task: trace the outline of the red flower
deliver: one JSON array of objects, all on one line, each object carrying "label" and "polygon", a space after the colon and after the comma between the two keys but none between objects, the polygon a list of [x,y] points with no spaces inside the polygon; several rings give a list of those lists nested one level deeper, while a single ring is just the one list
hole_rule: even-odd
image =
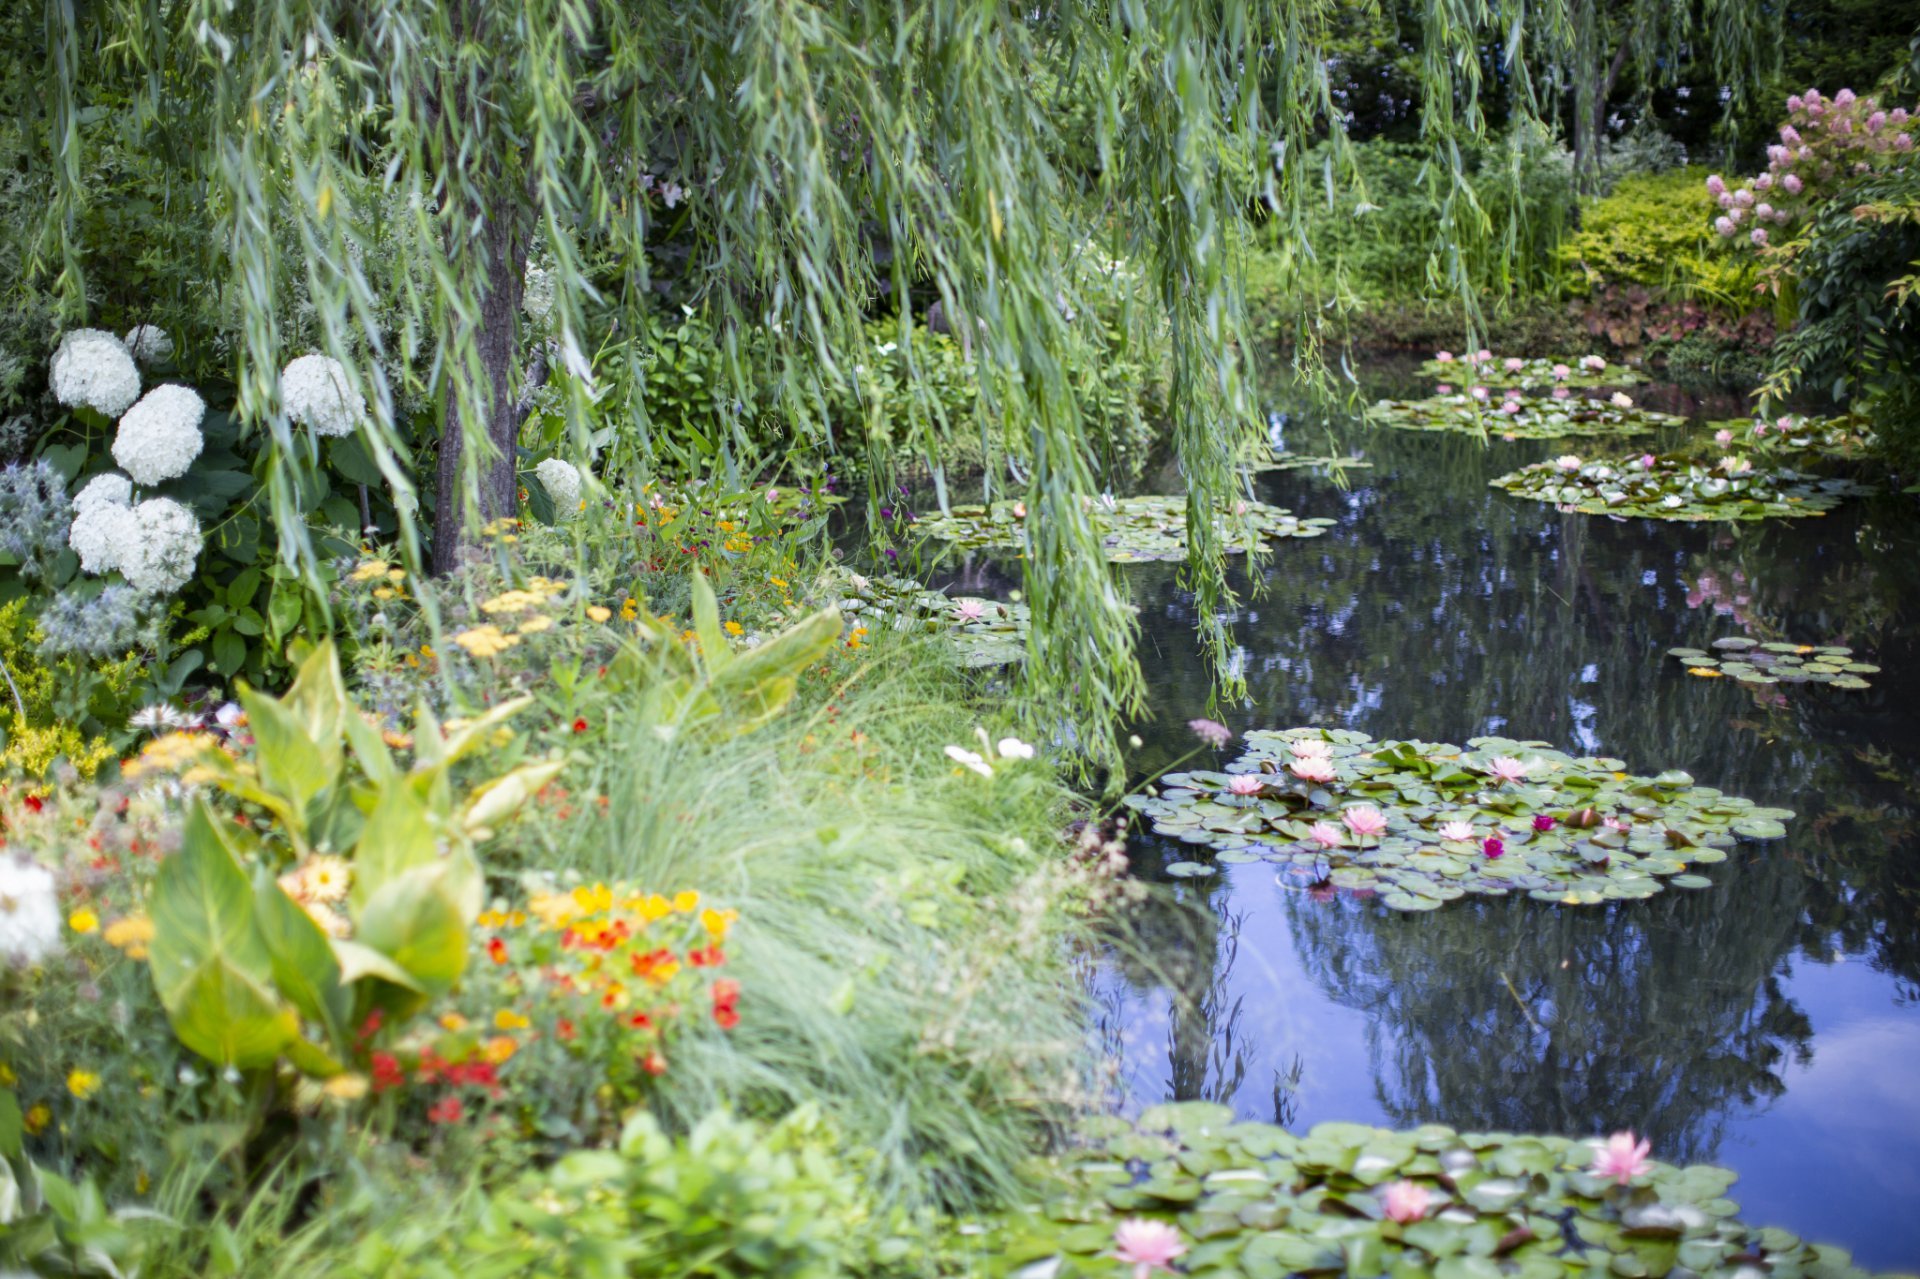
[{"label": "red flower", "polygon": [[488,942],[487,949],[490,958],[497,965],[505,965],[508,961],[508,952],[505,943],[498,937],[494,937]]},{"label": "red flower", "polygon": [[463,1104],[459,1098],[450,1096],[430,1107],[427,1113],[429,1121],[436,1124],[452,1124],[460,1122],[464,1114]]},{"label": "red flower", "polygon": [[372,1010],[362,1024],[357,1033],[358,1040],[363,1043],[372,1038],[381,1028],[383,1021],[383,1011],[377,1008]]},{"label": "red flower", "polygon": [[689,951],[687,958],[690,965],[697,968],[721,966],[725,961],[724,953],[718,943],[704,948],[697,948]]},{"label": "red flower", "polygon": [[564,1042],[572,1042],[576,1036],[576,1029],[573,1022],[566,1018],[559,1018],[556,1024],[555,1031],[556,1036]]},{"label": "red flower", "polygon": [[43,811],[43,800],[38,795],[28,794],[24,800],[26,806],[29,811],[37,814]]},{"label": "red flower", "polygon": [[628,1017],[628,1024],[631,1028],[644,1030],[653,1028],[654,1024],[651,1017],[646,1012],[637,1012]]},{"label": "red flower", "polygon": [[577,734],[586,732],[588,726],[588,721],[583,717],[578,717],[571,723],[572,731]]},{"label": "red flower", "polygon": [[373,1090],[377,1093],[402,1086],[405,1081],[403,1072],[397,1059],[391,1053],[377,1052],[371,1056],[372,1080]]},{"label": "red flower", "polygon": [[728,979],[722,979],[715,982],[712,989],[713,1013],[716,1023],[724,1029],[733,1029],[739,1023],[738,1004],[740,993],[739,982]]},{"label": "red flower", "polygon": [[632,954],[630,960],[634,973],[641,977],[649,977],[659,968],[674,961],[671,949],[661,948],[650,952]]},{"label": "red flower", "polygon": [[640,1062],[641,1068],[651,1075],[658,1076],[664,1074],[667,1069],[667,1061],[657,1052],[649,1052]]}]

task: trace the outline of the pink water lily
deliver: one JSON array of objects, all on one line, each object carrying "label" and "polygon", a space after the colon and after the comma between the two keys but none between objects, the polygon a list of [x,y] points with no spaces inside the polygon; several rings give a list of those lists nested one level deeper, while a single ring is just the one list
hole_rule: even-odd
[{"label": "pink water lily", "polygon": [[1532,820],[1532,827],[1536,832],[1545,833],[1554,829],[1557,824],[1556,819],[1550,815],[1544,814],[1538,814]]},{"label": "pink water lily", "polygon": [[1583,464],[1581,459],[1575,455],[1561,455],[1555,459],[1554,464],[1557,469],[1567,472],[1578,471]]},{"label": "pink water lily", "polygon": [[1290,762],[1289,769],[1296,777],[1303,781],[1319,784],[1329,783],[1336,779],[1337,773],[1329,759],[1317,756],[1305,756]]},{"label": "pink water lily", "polygon": [[1552,377],[1556,380],[1566,380],[1571,374],[1571,369],[1565,363],[1557,363],[1552,366]]},{"label": "pink water lily", "polygon": [[1363,838],[1376,836],[1387,830],[1387,819],[1378,809],[1370,805],[1362,805],[1346,809],[1341,815],[1343,821],[1356,837]]},{"label": "pink water lily", "polygon": [[1435,359],[1437,363],[1448,364],[1453,362],[1455,358],[1451,352],[1444,350],[1436,352]]},{"label": "pink water lily", "polygon": [[1654,1168],[1649,1158],[1650,1142],[1643,1140],[1636,1142],[1634,1133],[1629,1130],[1612,1134],[1603,1146],[1597,1149],[1589,1171],[1597,1176],[1613,1178],[1619,1186],[1627,1186],[1633,1177],[1650,1173]]},{"label": "pink water lily", "polygon": [[1148,1279],[1157,1270],[1171,1271],[1172,1263],[1188,1251],[1177,1228],[1167,1223],[1148,1219],[1134,1218],[1121,1221],[1114,1230],[1115,1260],[1133,1266],[1134,1279]]},{"label": "pink water lily", "polygon": [[1517,783],[1526,777],[1532,770],[1532,764],[1509,757],[1502,756],[1493,758],[1485,767],[1489,774],[1498,780],[1504,782]]},{"label": "pink water lily", "polygon": [[1601,371],[1607,367],[1607,361],[1600,356],[1591,354],[1582,358],[1580,362],[1583,368],[1593,371]]},{"label": "pink water lily", "polygon": [[1228,793],[1242,797],[1257,795],[1264,787],[1264,780],[1255,774],[1237,774],[1230,778],[1226,787]]},{"label": "pink water lily", "polygon": [[1613,817],[1603,818],[1603,824],[1606,828],[1617,831],[1627,831],[1631,829],[1630,823]]},{"label": "pink water lily", "polygon": [[1474,828],[1470,822],[1456,819],[1442,824],[1439,828],[1439,833],[1443,839],[1454,841],[1465,841],[1473,839],[1475,834]]},{"label": "pink water lily", "polygon": [[1522,358],[1510,357],[1503,361],[1503,367],[1510,372],[1517,372],[1521,370],[1525,367],[1525,362]]},{"label": "pink water lily", "polygon": [[1730,444],[1733,438],[1732,432],[1727,429],[1721,429],[1714,434],[1714,440],[1717,444],[1724,445]]},{"label": "pink water lily", "polygon": [[982,601],[971,599],[957,601],[954,608],[956,616],[964,622],[972,622],[980,620],[984,614]]},{"label": "pink water lily", "polygon": [[1317,821],[1310,829],[1308,838],[1328,850],[1342,846],[1345,842],[1345,833],[1341,827],[1326,821]]},{"label": "pink water lily", "polygon": [[1504,414],[1513,415],[1518,414],[1521,410],[1521,406],[1517,401],[1507,400],[1500,406],[1500,412]]},{"label": "pink water lily", "polygon": [[1324,758],[1330,755],[1331,744],[1323,739],[1313,738],[1305,738],[1290,741],[1288,745],[1290,752],[1297,756],[1311,756]]},{"label": "pink water lily", "polygon": [[1485,401],[1489,398],[1490,392],[1488,387],[1476,385],[1470,388],[1470,394],[1477,400]]},{"label": "pink water lily", "polygon": [[1499,836],[1489,836],[1483,841],[1482,848],[1484,856],[1489,860],[1496,860],[1503,856],[1505,851],[1504,841]]},{"label": "pink water lily", "polygon": [[1425,1186],[1406,1180],[1400,1180],[1389,1185],[1381,1192],[1381,1203],[1386,1217],[1395,1223],[1406,1224],[1423,1219],[1432,1201],[1432,1196]]},{"label": "pink water lily", "polygon": [[1626,409],[1633,407],[1633,401],[1631,397],[1622,392],[1615,392],[1610,398],[1610,402],[1615,408]]}]

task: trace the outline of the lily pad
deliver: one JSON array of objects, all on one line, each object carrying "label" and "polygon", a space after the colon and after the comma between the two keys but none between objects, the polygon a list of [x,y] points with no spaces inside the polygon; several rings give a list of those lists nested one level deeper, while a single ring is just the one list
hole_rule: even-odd
[{"label": "lily pad", "polygon": [[1712,420],[1703,424],[1703,430],[1711,433],[1717,445],[1733,445],[1776,458],[1817,458],[1855,460],[1875,452],[1880,442],[1870,424],[1862,417],[1847,414],[1829,416],[1787,415],[1771,419]]},{"label": "lily pad", "polygon": [[1649,776],[1629,774],[1618,759],[1572,756],[1542,743],[1477,737],[1466,745],[1373,739],[1347,730],[1293,729],[1246,733],[1246,752],[1223,772],[1195,770],[1163,776],[1155,794],[1134,794],[1125,801],[1161,835],[1228,854],[1253,846],[1293,882],[1375,894],[1392,910],[1425,911],[1470,894],[1524,890],[1538,900],[1581,906],[1650,896],[1698,865],[1721,861],[1735,840],[1780,838],[1791,810],[1766,808],[1702,785],[1680,769]]},{"label": "lily pad", "polygon": [[1490,481],[1490,485],[1567,511],[1681,521],[1759,520],[1823,515],[1847,497],[1869,495],[1876,490],[1847,479],[1822,479],[1786,468],[1756,469],[1748,458],[1729,456],[1709,464],[1686,455],[1649,455],[1613,461],[1590,461],[1571,455],[1525,467]]},{"label": "lily pad", "polygon": [[1810,1245],[1786,1230],[1745,1225],[1725,1195],[1733,1174],[1710,1166],[1680,1167],[1642,1157],[1624,1133],[1628,1158],[1599,1138],[1460,1132],[1435,1123],[1400,1133],[1351,1123],[1322,1123],[1302,1134],[1175,1106],[1155,1106],[1134,1127],[1111,1119],[1093,1120],[1055,1164],[1057,1180],[1037,1202],[987,1226],[983,1243],[1000,1262],[985,1269],[1030,1277],[1119,1275],[1128,1268],[1114,1261],[1115,1229],[1129,1218],[1148,1217],[1180,1245],[1179,1272],[1200,1279],[1280,1279],[1299,1273],[1480,1279],[1687,1274],[1719,1279],[1742,1275],[1861,1277],[1844,1252]]},{"label": "lily pad", "polygon": [[1373,406],[1372,415],[1384,425],[1407,430],[1464,433],[1502,439],[1553,439],[1574,436],[1634,436],[1660,428],[1684,424],[1684,419],[1626,404],[1572,397],[1562,400],[1537,397],[1491,395],[1483,401],[1469,394],[1447,394],[1416,401],[1382,400]]},{"label": "lily pad", "polygon": [[1031,612],[1025,603],[949,594],[924,588],[919,582],[900,576],[863,576],[840,568],[834,575],[833,588],[839,594],[838,607],[852,626],[884,626],[888,629],[948,634],[962,665],[973,669],[1010,665],[1025,659]]},{"label": "lily pad", "polygon": [[1330,471],[1371,468],[1373,463],[1357,458],[1334,455],[1305,455],[1282,449],[1275,449],[1244,463],[1244,469],[1255,473],[1304,469],[1322,469]]},{"label": "lily pad", "polygon": [[1420,374],[1447,383],[1462,385],[1483,384],[1493,388],[1552,387],[1589,388],[1631,386],[1647,381],[1646,375],[1630,367],[1595,357],[1491,357],[1485,360],[1459,356],[1447,361],[1432,358],[1419,365]]},{"label": "lily pad", "polygon": [[1857,690],[1871,686],[1861,675],[1879,673],[1879,666],[1853,660],[1852,650],[1843,646],[1799,644],[1782,641],[1761,642],[1745,637],[1728,637],[1712,640],[1712,648],[1722,655],[1714,658],[1695,648],[1673,648],[1667,651],[1695,677],[1728,676],[1746,684],[1811,683],[1837,688]]},{"label": "lily pad", "polygon": [[[1108,559],[1115,562],[1184,560],[1186,553],[1186,498],[1182,496],[1148,496],[1090,501],[1089,513],[1099,533]],[[933,516],[918,525],[929,536],[954,541],[965,547],[1024,550],[1028,512],[1024,503],[1001,500],[989,508],[978,505],[954,507],[950,516]],[[1224,512],[1214,516],[1227,552],[1244,553],[1249,541],[1237,534],[1236,525],[1244,524],[1255,540],[1318,537],[1336,521],[1328,518],[1300,518],[1285,509],[1258,502],[1237,500],[1231,518]]]}]

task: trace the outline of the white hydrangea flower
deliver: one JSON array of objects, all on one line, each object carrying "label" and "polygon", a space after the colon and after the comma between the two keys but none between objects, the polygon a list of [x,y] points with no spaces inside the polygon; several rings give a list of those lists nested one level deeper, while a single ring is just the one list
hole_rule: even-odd
[{"label": "white hydrangea flower", "polygon": [[152,324],[141,324],[136,326],[125,335],[123,342],[134,359],[142,364],[150,364],[171,359],[175,349],[174,341],[164,329]]},{"label": "white hydrangea flower", "polygon": [[130,506],[132,499],[132,483],[127,477],[113,472],[106,472],[96,476],[80,489],[71,502],[76,515],[84,513],[96,505]]},{"label": "white hydrangea flower", "polygon": [[580,472],[573,464],[558,458],[548,458],[535,467],[536,477],[553,502],[557,517],[564,520],[572,517],[578,509],[581,500],[582,480]]},{"label": "white hydrangea flower", "polygon": [[116,419],[140,396],[140,376],[130,352],[116,335],[102,330],[81,328],[66,333],[51,361],[51,381],[57,400],[68,407],[86,407]]},{"label": "white hydrangea flower", "polygon": [[191,579],[205,539],[197,520],[185,506],[169,498],[148,499],[132,509],[134,540],[120,550],[118,568],[135,590],[150,596],[172,593]]},{"label": "white hydrangea flower", "polygon": [[131,506],[123,502],[100,500],[78,512],[69,530],[68,543],[78,556],[83,572],[102,575],[122,568],[122,558],[127,549],[136,544],[140,536],[139,522]]},{"label": "white hydrangea flower", "polygon": [[351,435],[366,415],[365,398],[351,388],[343,365],[333,358],[316,353],[295,358],[282,372],[280,386],[282,400],[290,419],[296,423],[310,426],[318,435],[335,437]]},{"label": "white hydrangea flower", "polygon": [[0,957],[22,967],[35,965],[59,950],[61,942],[61,922],[53,876],[45,868],[8,857],[0,857]]},{"label": "white hydrangea flower", "polygon": [[137,483],[149,487],[184,474],[202,451],[204,441],[200,428],[206,409],[203,399],[189,387],[165,383],[152,389],[122,417],[111,449],[115,460]]},{"label": "white hydrangea flower", "polygon": [[524,272],[522,306],[527,315],[537,321],[544,321],[552,311],[556,298],[556,285],[550,272],[540,266],[529,263]]}]

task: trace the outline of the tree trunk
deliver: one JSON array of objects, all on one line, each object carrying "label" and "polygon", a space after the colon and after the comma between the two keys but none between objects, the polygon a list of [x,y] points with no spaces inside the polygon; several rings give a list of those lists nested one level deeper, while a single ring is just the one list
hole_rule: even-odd
[{"label": "tree trunk", "polygon": [[[488,285],[479,310],[479,323],[474,336],[483,372],[479,393],[486,406],[485,430],[494,452],[481,463],[476,506],[470,507],[461,480],[468,440],[458,400],[450,388],[439,450],[432,570],[441,575],[456,567],[467,534],[490,521],[515,515],[518,506],[515,454],[521,416],[511,389],[527,249],[511,210],[486,219],[479,244],[467,250],[484,255]],[[454,379],[469,376],[463,365],[452,370]]]}]

